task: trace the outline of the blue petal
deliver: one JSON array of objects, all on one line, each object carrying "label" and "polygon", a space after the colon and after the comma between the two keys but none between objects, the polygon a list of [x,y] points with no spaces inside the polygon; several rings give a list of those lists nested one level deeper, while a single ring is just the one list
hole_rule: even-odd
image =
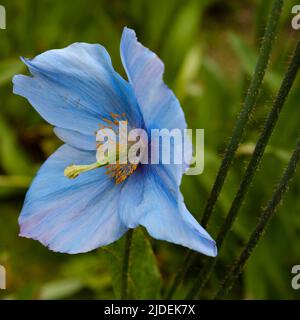
[{"label": "blue petal", "polygon": [[165,240],[173,243],[182,245],[196,251],[213,257],[217,255],[217,250],[215,242],[206,231],[202,228],[185,207],[182,196],[176,184],[164,173],[162,167],[144,167],[132,175],[126,182],[121,192],[120,201],[121,206],[120,216],[123,221],[129,228],[133,228],[139,225],[145,226],[150,235],[156,239]]},{"label": "blue petal", "polygon": [[95,135],[91,136],[92,135],[87,135],[80,133],[80,132],[62,128],[56,127],[55,129],[54,127],[54,132],[58,138],[70,145],[76,148],[88,151],[92,151],[96,150],[96,139]]},{"label": "blue petal", "polygon": [[20,235],[38,240],[53,251],[72,253],[86,252],[111,243],[120,238],[127,229],[121,221],[118,213],[119,187],[104,173],[104,169],[100,168],[83,174],[74,180],[67,179],[63,173],[66,166],[73,164],[87,164],[95,162],[95,152],[86,152],[75,149],[67,145],[63,145],[42,166],[28,191],[19,221],[21,229]]},{"label": "blue petal", "polygon": [[[184,114],[178,100],[174,94],[165,84],[163,80],[164,64],[155,54],[138,42],[135,32],[128,28],[124,28],[121,41],[121,58],[128,77],[129,81],[133,88],[142,113],[145,124],[148,130],[165,128],[171,130],[176,128],[182,130],[182,136],[186,135],[183,131],[186,127],[186,123]],[[183,162],[183,165],[165,165],[165,170],[174,177],[178,186],[181,180],[182,174],[186,172],[188,165]],[[192,147],[190,143],[184,146],[184,152],[187,156],[185,157],[190,159]]]},{"label": "blue petal", "polygon": [[186,128],[186,124],[184,114],[178,101],[174,94],[165,84],[163,80],[164,64],[155,54],[138,42],[135,32],[128,28],[124,28],[121,41],[121,54],[122,62],[127,74],[129,81],[133,87],[136,98],[141,109],[144,120],[147,128],[164,128],[171,129],[175,128],[182,129]]},{"label": "blue petal", "polygon": [[[173,179],[174,183],[178,186],[181,184],[181,180],[183,175],[188,169],[191,161],[193,150],[192,144],[190,139],[187,134],[184,132],[181,140],[182,148],[181,152],[178,156],[182,159],[182,164],[176,164],[174,160],[175,160],[175,152],[177,152],[174,139],[170,139],[170,148],[167,148],[167,144],[164,144],[159,141],[154,142],[160,144],[157,146],[152,142],[150,143],[154,144],[154,150],[159,151],[160,155],[159,160],[159,164],[157,165],[151,165],[155,167],[159,166],[164,174],[168,176]],[[170,153],[170,163],[164,163],[161,154],[163,153],[167,154]],[[168,139],[168,134],[165,135],[164,131],[161,131],[160,136],[164,139]]]},{"label": "blue petal", "polygon": [[63,49],[57,50],[51,50],[39,55],[32,60],[22,59],[34,77],[20,75],[13,77],[14,93],[25,97],[42,116],[49,123],[60,128],[69,129],[88,135],[94,135],[103,117],[107,117],[110,112],[119,114],[126,113],[128,121],[135,125],[139,125],[141,120],[140,112],[130,85],[114,71],[109,55],[103,47],[95,44],[75,43]]}]

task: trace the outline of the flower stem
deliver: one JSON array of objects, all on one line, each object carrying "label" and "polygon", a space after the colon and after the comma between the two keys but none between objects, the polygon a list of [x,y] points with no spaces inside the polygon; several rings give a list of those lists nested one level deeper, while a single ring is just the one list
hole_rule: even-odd
[{"label": "flower stem", "polygon": [[241,182],[228,214],[219,234],[217,240],[217,244],[221,246],[227,234],[231,228],[235,220],[241,206],[244,198],[249,188],[254,177],[263,155],[267,144],[271,136],[288,95],[297,76],[300,66],[300,42],[298,42],[292,59],[284,78],[277,97],[265,123],[257,143],[254,151]]},{"label": "flower stem", "polygon": [[188,250],[186,255],[181,269],[177,272],[173,281],[172,282],[170,287],[165,296],[165,299],[168,300],[172,299],[172,298],[176,291],[179,285],[181,284],[185,277],[187,272],[191,266],[195,253],[190,250]]},{"label": "flower stem", "polygon": [[248,242],[245,246],[240,255],[236,261],[231,267],[229,272],[222,283],[220,288],[215,297],[215,299],[219,299],[223,297],[232,287],[236,279],[242,270],[263,234],[270,220],[273,216],[284,195],[288,188],[288,186],[296,171],[296,169],[300,159],[300,138],[299,136],[296,148],[282,177],[281,180],[266,208],[262,213],[256,226],[250,237]]},{"label": "flower stem", "polygon": [[202,291],[202,290],[207,282],[216,263],[216,258],[212,259],[213,258],[208,258],[206,257],[203,268],[202,269],[199,275],[196,279],[194,284],[187,294],[185,298],[187,300],[189,300],[196,299]]},{"label": "flower stem", "polygon": [[[266,147],[277,122],[282,109],[300,68],[300,42],[298,42],[293,56],[283,80],[278,94],[271,110],[266,120],[252,156],[248,165],[230,209],[218,235],[216,241],[220,253],[221,247],[237,216],[240,208],[250,186],[254,176],[260,163]],[[213,261],[209,261],[204,272],[200,275],[199,279],[192,290],[192,294],[199,294],[208,280],[217,259]],[[197,284],[201,285],[196,289]]]},{"label": "flower stem", "polygon": [[267,25],[263,40],[258,59],[254,74],[249,87],[242,109],[240,112],[234,128],[232,136],[225,152],[225,154],[209,197],[204,211],[201,223],[204,228],[207,226],[217,200],[222,188],[236,151],[243,136],[244,131],[250,115],[256,103],[258,96],[269,62],[272,48],[277,32],[279,20],[283,4],[283,0],[275,0]]},{"label": "flower stem", "polygon": [[125,244],[125,248],[123,262],[122,274],[121,283],[121,299],[124,300],[128,299],[128,285],[129,271],[130,255],[131,247],[133,232],[134,229],[130,229],[127,233],[126,235]]},{"label": "flower stem", "polygon": [[[244,130],[249,118],[249,116],[255,105],[269,62],[274,41],[276,37],[278,26],[283,4],[283,0],[275,0],[267,25],[253,77],[250,84],[243,106],[235,125],[232,136],[228,145],[211,192],[204,210],[201,222],[202,226],[206,228],[221,190],[236,151],[243,136]],[[172,286],[172,294],[175,292],[182,281],[187,271],[186,268],[181,268],[178,272],[174,279],[174,282]],[[191,265],[194,255],[190,253],[188,260],[184,262],[187,266]],[[206,263],[214,263],[211,259]]]}]

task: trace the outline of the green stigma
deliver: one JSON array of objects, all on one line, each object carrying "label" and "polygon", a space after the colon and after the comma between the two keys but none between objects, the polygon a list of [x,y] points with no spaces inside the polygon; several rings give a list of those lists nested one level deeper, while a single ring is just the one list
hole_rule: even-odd
[{"label": "green stigma", "polygon": [[87,165],[70,165],[65,168],[64,173],[65,176],[71,179],[75,179],[76,178],[82,173],[105,166],[112,162],[116,162],[116,157],[114,154],[109,158],[105,156],[99,157],[97,155],[97,162]]},{"label": "green stigma", "polygon": [[101,164],[97,162],[94,163],[89,165],[71,165],[65,168],[64,173],[65,176],[71,179],[74,179],[79,176],[79,174],[101,167],[107,164],[108,163]]}]

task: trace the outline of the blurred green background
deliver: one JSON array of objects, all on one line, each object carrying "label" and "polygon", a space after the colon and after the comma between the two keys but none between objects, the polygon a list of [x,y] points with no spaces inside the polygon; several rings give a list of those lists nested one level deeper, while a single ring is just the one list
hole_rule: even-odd
[{"label": "blurred green background", "polygon": [[[181,101],[190,128],[205,128],[205,170],[201,176],[184,176],[182,188],[187,206],[196,218],[200,219],[209,192],[220,164],[222,153],[230,135],[254,68],[265,23],[272,1],[166,0],[95,0],[91,1],[67,0],[63,1],[43,0],[1,0],[7,11],[7,30],[0,30],[0,263],[7,268],[7,290],[0,290],[0,298],[9,299],[99,299],[118,298],[123,239],[114,245],[85,254],[72,256],[50,252],[36,241],[19,238],[17,220],[27,188],[40,165],[61,143],[54,135],[51,126],[44,122],[25,99],[13,95],[11,79],[14,74],[26,72],[18,57],[22,55],[29,58],[49,49],[61,48],[78,41],[103,44],[111,55],[115,68],[124,76],[119,55],[119,43],[122,30],[125,25],[135,29],[140,41],[158,54],[166,65],[165,80]],[[298,299],[300,293],[291,288],[291,267],[300,263],[300,172],[298,172],[280,209],[228,298],[249,299]],[[299,129],[300,82],[298,78],[281,116],[260,168],[237,221],[220,254],[220,259],[209,283],[201,298],[209,298],[216,290],[228,266],[239,252],[253,228],[262,207],[270,197],[293,148]],[[291,27],[291,8],[297,1],[286,0],[279,33],[272,56],[272,61],[258,102],[220,198],[214,215],[208,231],[215,236],[228,210],[263,123],[280,83],[300,31],[293,31]],[[140,228],[134,233],[133,259],[130,267],[131,297],[139,299],[161,297],[161,292],[168,287],[172,278],[181,266],[185,252],[183,247],[148,238]],[[201,255],[195,263],[177,293],[175,298],[183,298],[199,271]]]}]

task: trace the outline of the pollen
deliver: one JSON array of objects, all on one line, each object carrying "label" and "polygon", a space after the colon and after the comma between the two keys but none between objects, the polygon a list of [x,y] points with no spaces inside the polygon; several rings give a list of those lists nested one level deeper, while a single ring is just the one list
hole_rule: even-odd
[{"label": "pollen", "polygon": [[[114,179],[116,184],[120,184],[126,180],[137,168],[138,164],[125,163],[120,163],[118,158],[114,164],[109,163],[104,167],[107,169],[106,174],[110,176],[113,180]],[[103,124],[99,124],[100,129],[108,128],[113,130],[119,138],[124,136],[127,134],[124,132],[119,130],[119,123],[120,121],[128,123],[125,112],[120,115],[111,112],[110,117],[106,118],[102,118]],[[117,143],[116,146],[120,158],[120,150],[122,150],[122,145],[119,143]],[[96,146],[101,147],[101,144]]]},{"label": "pollen", "polygon": [[115,179],[115,183],[118,184],[122,183],[124,181],[136,170],[138,165],[136,164],[121,164],[115,163],[117,164],[110,164],[106,165],[107,170],[106,173],[106,174],[110,175],[111,178]]}]

